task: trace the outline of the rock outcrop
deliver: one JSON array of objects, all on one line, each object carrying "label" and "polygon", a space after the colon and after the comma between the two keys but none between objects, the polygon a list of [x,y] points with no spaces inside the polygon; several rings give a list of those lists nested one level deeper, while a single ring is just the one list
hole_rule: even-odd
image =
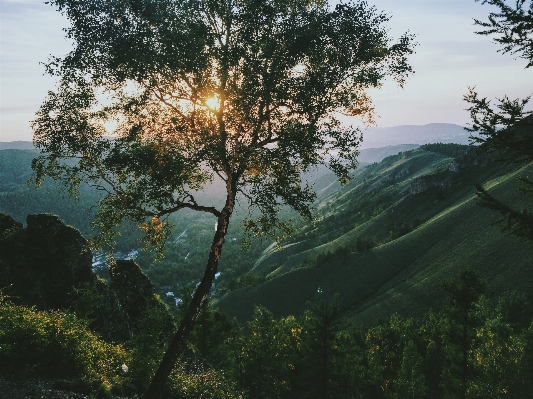
[{"label": "rock outcrop", "polygon": [[450,171],[456,173],[463,169],[479,166],[484,167],[489,163],[489,159],[487,155],[482,153],[478,149],[472,148],[465,154],[460,156],[453,159],[448,169]]},{"label": "rock outcrop", "polygon": [[412,179],[410,185],[410,195],[426,192],[430,187],[437,187],[446,188],[450,187],[450,183],[448,179],[443,179],[442,176],[430,175],[425,175]]},{"label": "rock outcrop", "polygon": [[92,271],[92,255],[88,248],[87,243],[78,230],[61,222],[57,216],[46,214],[28,215],[26,228],[9,216],[3,213],[0,216],[0,286],[3,290],[3,294],[14,297],[19,303],[35,305],[41,309],[62,308],[67,306],[69,292],[76,286],[86,283],[92,284],[97,279]]},{"label": "rock outcrop", "polygon": [[122,342],[132,337],[152,330],[158,339],[165,339],[173,330],[174,326],[172,317],[165,306],[155,294],[155,288],[136,263],[132,261],[117,260],[110,267],[110,284],[98,279],[92,270],[92,254],[85,240],[78,230],[61,222],[57,216],[46,214],[28,215],[26,228],[5,213],[0,213],[0,296],[22,305],[37,306],[39,310],[58,309],[67,309],[75,312],[80,316],[91,320],[91,328],[97,331],[106,339]]},{"label": "rock outcrop", "polygon": [[155,288],[151,282],[146,276],[138,265],[132,260],[117,260],[109,266],[110,276],[110,282],[109,289],[115,299],[116,315],[122,320],[121,324],[126,328],[121,332],[131,336],[136,336],[140,334],[146,334],[147,329],[154,329],[158,338],[164,340],[171,335],[174,329],[173,319],[169,313],[167,308],[155,294]]}]

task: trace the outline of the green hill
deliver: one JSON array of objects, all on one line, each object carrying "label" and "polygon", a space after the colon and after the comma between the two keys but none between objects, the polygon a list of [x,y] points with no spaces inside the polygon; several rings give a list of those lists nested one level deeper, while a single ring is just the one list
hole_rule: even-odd
[{"label": "green hill", "polygon": [[5,149],[0,151],[0,211],[7,213],[20,222],[25,222],[28,214],[51,213],[59,215],[63,221],[78,228],[85,234],[90,234],[90,223],[95,214],[94,207],[99,198],[98,192],[90,187],[83,186],[77,199],[71,197],[63,186],[49,180],[38,188],[27,183],[32,174],[31,167],[32,160],[39,155],[36,150]]},{"label": "green hill", "polygon": [[[0,210],[10,215],[20,222],[25,223],[28,214],[49,213],[55,214],[68,224],[77,227],[87,238],[94,233],[90,225],[94,218],[101,192],[83,185],[78,199],[73,199],[60,184],[47,179],[40,189],[26,183],[32,175],[31,162],[39,153],[34,150],[24,150],[19,148],[31,148],[31,142],[16,142],[12,143],[0,143]],[[141,251],[137,260],[155,284],[165,292],[176,290],[178,285],[196,284],[203,274],[208,248],[207,243],[211,242],[215,220],[212,215],[183,210],[169,218],[173,225],[172,234],[167,245],[166,257],[162,262],[153,263],[153,255]],[[236,210],[228,235],[228,241],[224,249],[224,255],[218,269],[223,273],[217,281],[217,286],[223,288],[231,280],[249,271],[261,252],[270,242],[256,242],[248,252],[241,251],[241,240],[243,233],[239,220],[249,215],[246,208],[241,207]],[[324,194],[338,190],[340,185],[331,178],[331,172],[325,168],[310,171],[306,177]],[[117,239],[117,250],[123,253],[128,253],[138,249],[142,245],[138,241],[140,235],[135,225],[127,225],[123,227],[123,235]],[[361,162],[370,163],[380,161],[386,156],[417,147],[416,145],[401,145],[361,151]],[[219,205],[221,194],[225,189],[220,180],[216,180],[195,198],[204,205]]]},{"label": "green hill", "polygon": [[[218,308],[242,321],[248,320],[255,304],[263,304],[277,315],[301,314],[308,299],[331,298],[338,291],[344,311],[358,323],[372,324],[396,312],[405,315],[416,315],[428,308],[438,308],[441,300],[440,280],[445,277],[457,275],[457,270],[468,267],[476,269],[489,280],[489,291],[495,293],[513,289],[527,291],[532,281],[533,252],[530,246],[501,233],[497,215],[475,204],[474,182],[481,182],[499,197],[517,205],[519,200],[515,177],[532,172],[531,167],[518,170],[495,163],[466,146],[430,144],[419,147],[400,146],[363,150],[361,159],[369,163],[356,171],[353,180],[343,188],[327,169],[313,171],[305,178],[313,184],[318,196],[314,205],[316,218],[313,223],[301,225],[297,234],[283,242],[280,252],[269,242],[255,243],[250,252],[241,252],[239,242],[243,233],[237,218],[247,210],[237,210],[219,268],[222,273],[217,282]],[[99,193],[85,186],[78,201],[71,199],[61,186],[48,181],[40,190],[25,184],[31,173],[29,167],[36,151],[2,150],[0,154],[0,208],[23,223],[29,213],[52,212],[88,235]],[[198,281],[205,265],[206,245],[212,238],[213,219],[185,212],[172,219],[175,226],[167,250],[167,256],[161,263],[153,263],[150,254],[140,252],[138,261],[155,285],[164,293]],[[134,226],[124,235],[120,246],[128,251],[139,246]],[[204,194],[207,201],[215,197],[216,184]]]},{"label": "green hill", "polygon": [[316,204],[318,219],[313,225],[306,226],[278,251],[268,248],[256,262],[252,273],[270,272],[265,283],[231,292],[218,301],[218,308],[230,316],[242,320],[249,319],[255,305],[264,305],[277,315],[302,314],[306,301],[322,298],[330,300],[338,292],[343,309],[356,323],[369,325],[388,318],[393,311],[405,316],[419,315],[428,308],[438,308],[442,299],[440,285],[441,279],[457,275],[459,269],[476,268],[488,281],[488,292],[501,293],[512,289],[528,293],[533,282],[533,247],[501,232],[497,215],[475,204],[474,182],[481,182],[500,198],[516,205],[519,200],[515,177],[532,173],[533,165],[517,170],[494,163],[465,146],[449,145],[428,145],[416,150],[389,157],[360,171],[352,182],[342,189],[320,197]]}]

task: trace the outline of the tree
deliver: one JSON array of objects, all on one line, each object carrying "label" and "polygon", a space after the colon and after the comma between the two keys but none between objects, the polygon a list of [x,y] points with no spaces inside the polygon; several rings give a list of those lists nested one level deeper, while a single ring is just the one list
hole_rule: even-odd
[{"label": "tree", "polygon": [[426,396],[433,398],[438,398],[442,397],[442,390],[440,385],[443,368],[445,364],[443,349],[443,325],[446,325],[446,321],[441,318],[436,314],[431,311],[424,313],[418,333],[420,337],[420,345],[425,346],[424,363],[423,362],[424,374],[424,380],[426,388]]},{"label": "tree", "polygon": [[[473,144],[478,144],[482,149],[499,154],[500,160],[523,164],[533,161],[533,115],[531,111],[525,111],[530,98],[512,100],[505,96],[499,100],[495,107],[491,105],[491,101],[480,97],[474,88],[470,88],[468,94],[463,97],[470,105],[468,109],[472,122],[471,128],[466,129],[475,134],[471,138]],[[485,0],[481,2],[499,7],[499,12],[494,12],[489,15],[489,22],[474,21],[478,25],[486,29],[477,33],[484,35],[500,35],[493,40],[503,46],[501,52],[517,54],[528,61],[526,68],[533,66],[533,2],[525,0],[517,0],[514,8],[506,4],[505,0]],[[526,209],[517,209],[506,204],[490,194],[481,185],[477,185],[478,203],[482,206],[495,210],[503,216],[505,222],[503,228],[518,237],[533,241],[533,215]],[[522,185],[521,190],[529,196],[533,195],[533,181],[526,178],[520,178]]]},{"label": "tree", "polygon": [[189,344],[194,347],[204,363],[217,369],[222,369],[227,368],[235,362],[235,356],[229,343],[236,339],[241,334],[239,325],[236,320],[229,321],[224,314],[212,309],[210,301],[206,300],[203,305],[193,330],[189,338]]},{"label": "tree", "polygon": [[336,344],[335,353],[337,356],[332,356],[332,388],[330,397],[335,397],[341,399],[347,398],[362,397],[365,389],[366,382],[364,378],[367,369],[363,363],[364,359],[364,351],[361,344],[359,345],[358,339],[362,340],[362,336],[358,337],[358,332],[351,329],[349,330],[342,330],[337,333],[335,344]]},{"label": "tree", "polygon": [[426,386],[423,371],[423,358],[418,352],[415,344],[412,340],[408,342],[403,351],[401,367],[398,374],[398,378],[396,382],[398,386],[398,393],[399,397],[413,399],[425,397]]},{"label": "tree", "polygon": [[300,346],[300,337],[302,328],[293,316],[276,320],[271,312],[263,307],[257,306],[252,319],[248,324],[250,334],[243,346],[243,357],[244,369],[243,382],[251,398],[272,399],[290,398],[294,396],[293,392],[295,368],[298,350]]},{"label": "tree", "polygon": [[472,351],[472,366],[476,371],[476,378],[469,385],[469,396],[475,398],[484,398],[523,397],[527,395],[526,390],[520,391],[520,382],[524,344],[513,332],[511,326],[503,321],[500,314],[494,314],[493,308],[484,297],[476,306],[476,310],[480,315],[481,323],[476,332],[476,344]]},{"label": "tree", "polygon": [[485,290],[485,283],[475,271],[466,270],[459,273],[458,279],[443,280],[442,287],[448,296],[448,303],[443,312],[445,325],[444,332],[446,366],[443,373],[443,382],[454,398],[466,399],[467,395],[467,390],[469,383],[473,378],[474,371],[472,365],[471,353],[473,348],[473,342],[476,335],[476,329],[481,325],[481,321],[474,311],[475,305]]},{"label": "tree", "polygon": [[413,339],[415,334],[414,321],[411,319],[405,320],[401,320],[397,314],[393,314],[388,322],[369,329],[365,337],[367,349],[368,371],[368,377],[371,382],[377,389],[373,392],[372,397],[381,398],[396,398],[398,395],[400,377],[399,375],[402,365],[403,360],[402,356],[407,345]]},{"label": "tree", "polygon": [[337,378],[334,361],[343,356],[338,340],[338,334],[345,329],[346,325],[340,314],[338,294],[330,304],[323,300],[316,303],[308,302],[306,311],[302,323],[303,330],[302,339],[302,385],[301,390],[305,392],[304,397],[325,399],[340,396],[334,393],[334,383]]},{"label": "tree", "polygon": [[[395,44],[388,38],[384,24],[390,19],[362,1],[342,3],[330,8],[324,0],[287,0],[54,0],[50,2],[72,22],[66,33],[75,46],[65,58],[51,58],[46,70],[58,78],[58,90],[49,93],[33,121],[34,142],[43,154],[33,162],[36,184],[46,176],[63,181],[74,195],[83,180],[104,192],[95,222],[101,233],[95,243],[112,242],[117,233],[116,226],[125,220],[136,221],[145,232],[145,241],[161,249],[170,230],[167,215],[185,209],[212,214],[217,225],[203,278],[145,397],[158,398],[164,383],[181,351],[210,289],[238,195],[249,204],[251,217],[244,223],[252,236],[265,234],[278,238],[290,233],[290,224],[277,218],[280,206],[288,205],[305,217],[310,217],[309,203],[314,199],[313,189],[302,182],[302,173],[317,165],[327,165],[345,183],[356,164],[356,149],[361,139],[357,130],[340,124],[338,114],[354,115],[370,121],[374,110],[365,89],[379,87],[387,76],[402,84],[412,71],[406,60],[414,47],[412,35],[404,34]],[[196,193],[216,177],[224,182],[225,189],[218,204],[198,203]]]},{"label": "tree", "polygon": [[513,7],[507,4],[506,0],[482,0],[482,4],[488,4],[498,7],[500,11],[489,13],[489,22],[483,22],[475,19],[476,24],[487,29],[478,33],[482,35],[489,35],[496,34],[501,36],[493,40],[504,47],[500,51],[513,54],[520,53],[520,58],[526,59],[528,63],[525,68],[533,66],[533,2],[529,0],[529,7],[527,6],[528,0],[516,0]]}]

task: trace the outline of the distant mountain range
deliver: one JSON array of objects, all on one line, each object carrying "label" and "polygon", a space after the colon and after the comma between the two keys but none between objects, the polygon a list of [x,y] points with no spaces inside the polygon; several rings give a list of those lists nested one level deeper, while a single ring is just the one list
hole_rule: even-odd
[{"label": "distant mountain range", "polygon": [[[470,134],[461,126],[455,124],[443,123],[432,123],[424,125],[404,125],[392,127],[372,127],[363,131],[364,140],[361,149],[377,148],[402,144],[417,144],[419,145],[438,142],[447,143],[468,144],[468,138]],[[33,144],[29,141],[14,141],[10,142],[0,142],[0,149],[34,149]],[[359,162],[365,162],[361,158]]]},{"label": "distant mountain range", "polygon": [[404,125],[392,127],[372,127],[363,131],[363,142],[361,148],[374,148],[402,144],[424,144],[441,142],[444,143],[469,144],[468,138],[470,134],[461,126],[455,124],[443,123],[433,123],[424,125]]},{"label": "distant mountain range", "polygon": [[10,149],[27,150],[31,150],[35,149],[32,142],[28,141],[12,141],[10,142],[0,142],[0,150]]}]

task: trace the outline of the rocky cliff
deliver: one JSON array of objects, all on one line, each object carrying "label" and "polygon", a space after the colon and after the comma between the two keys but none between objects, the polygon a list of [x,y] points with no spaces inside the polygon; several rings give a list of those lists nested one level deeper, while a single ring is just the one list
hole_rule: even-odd
[{"label": "rocky cliff", "polygon": [[166,307],[157,297],[153,285],[135,262],[119,260],[113,263],[110,269],[110,280],[109,284],[97,278],[92,269],[92,254],[85,239],[76,228],[66,225],[56,216],[48,214],[28,215],[26,228],[5,213],[0,213],[0,296],[20,305],[35,306],[40,310],[57,309],[68,309],[91,321],[91,327],[107,338],[115,340],[125,340],[145,330],[144,324],[150,315],[155,317],[158,327],[158,334],[168,335],[173,329],[173,320]]},{"label": "rocky cliff", "polygon": [[28,215],[26,228],[4,213],[0,213],[0,287],[5,295],[13,296],[20,303],[35,305],[40,309],[61,308],[67,306],[68,294],[73,288],[84,283],[93,284],[97,280],[91,269],[92,256],[87,246],[87,242],[75,228],[66,225],[59,220],[57,216],[46,214]]}]

